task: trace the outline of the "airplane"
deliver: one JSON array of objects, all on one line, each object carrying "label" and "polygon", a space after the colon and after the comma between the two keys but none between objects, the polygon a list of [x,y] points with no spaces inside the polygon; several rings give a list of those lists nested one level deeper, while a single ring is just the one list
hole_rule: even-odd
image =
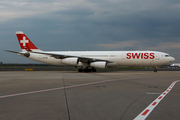
[{"label": "airplane", "polygon": [[30,40],[22,31],[16,31],[16,35],[20,45],[22,52],[17,52],[9,50],[5,50],[5,51],[15,53],[17,54],[36,61],[48,64],[55,65],[72,65],[79,68],[77,72],[96,72],[96,68],[107,68],[121,66],[150,66],[155,67],[154,72],[157,72],[157,66],[167,64],[175,60],[176,59],[172,57],[167,53],[156,51],[43,51],[37,48]]},{"label": "airplane", "polygon": [[180,67],[180,63],[174,63],[169,66],[174,67],[178,67],[179,68]]}]

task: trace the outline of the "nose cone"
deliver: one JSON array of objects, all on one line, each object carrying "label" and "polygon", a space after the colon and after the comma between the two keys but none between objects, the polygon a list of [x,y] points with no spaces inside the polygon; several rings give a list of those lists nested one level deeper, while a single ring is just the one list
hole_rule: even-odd
[{"label": "nose cone", "polygon": [[171,62],[175,60],[175,58],[173,57],[171,57]]}]

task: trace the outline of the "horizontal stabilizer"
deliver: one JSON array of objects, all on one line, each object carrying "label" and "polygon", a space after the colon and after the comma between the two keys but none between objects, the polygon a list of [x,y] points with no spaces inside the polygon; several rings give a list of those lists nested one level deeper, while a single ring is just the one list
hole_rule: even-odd
[{"label": "horizontal stabilizer", "polygon": [[19,55],[26,56],[24,57],[29,57],[30,55],[30,53],[28,52],[23,52],[25,53],[13,51],[7,50],[3,50],[7,52],[15,53]]},{"label": "horizontal stabilizer", "polygon": [[19,52],[7,50],[5,50],[3,51],[15,53],[17,54],[21,54]]}]

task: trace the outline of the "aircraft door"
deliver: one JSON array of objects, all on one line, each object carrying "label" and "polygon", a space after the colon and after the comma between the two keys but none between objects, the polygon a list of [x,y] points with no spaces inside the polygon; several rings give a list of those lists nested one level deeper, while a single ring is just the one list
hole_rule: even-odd
[{"label": "aircraft door", "polygon": [[155,60],[160,60],[160,55],[161,54],[157,53],[155,55]]},{"label": "aircraft door", "polygon": [[122,53],[121,59],[124,60],[126,59],[126,53]]}]

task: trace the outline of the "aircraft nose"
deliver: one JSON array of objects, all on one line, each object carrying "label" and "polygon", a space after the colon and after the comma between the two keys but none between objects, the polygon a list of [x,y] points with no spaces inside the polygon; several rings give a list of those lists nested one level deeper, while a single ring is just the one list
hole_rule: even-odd
[{"label": "aircraft nose", "polygon": [[171,61],[174,61],[176,59],[173,57],[171,57]]}]

